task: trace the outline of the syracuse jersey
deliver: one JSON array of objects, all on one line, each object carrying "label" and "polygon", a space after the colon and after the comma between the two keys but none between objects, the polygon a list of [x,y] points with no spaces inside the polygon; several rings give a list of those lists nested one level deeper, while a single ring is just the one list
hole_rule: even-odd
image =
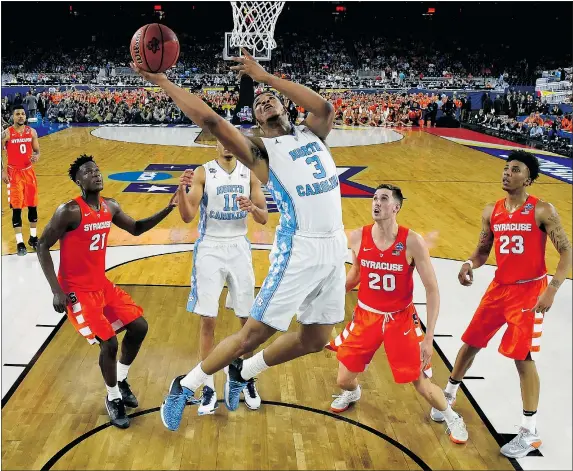
[{"label": "syracuse jersey", "polygon": [[205,181],[204,194],[200,204],[200,218],[198,228],[200,236],[227,238],[247,235],[247,211],[241,211],[238,206],[237,197],[242,196],[250,198],[250,170],[237,160],[235,169],[230,173],[224,170],[215,159],[203,165],[206,174]]},{"label": "syracuse jersey", "polygon": [[112,215],[104,199],[100,197],[100,211],[93,210],[80,196],[74,199],[80,207],[81,213],[81,223],[76,229],[65,233],[61,240],[60,264],[58,277],[64,291],[97,291],[102,290],[107,280],[105,274],[105,260],[107,244],[107,237],[111,227]]},{"label": "syracuse jersey", "polygon": [[33,152],[32,143],[32,129],[28,126],[24,126],[23,133],[18,133],[12,126],[8,128],[9,138],[6,144],[6,150],[8,158],[8,166],[19,169],[23,169],[31,166],[31,157]]},{"label": "syracuse jersey", "polygon": [[546,275],[545,250],[547,234],[538,227],[535,218],[535,209],[539,199],[533,196],[529,195],[521,208],[510,214],[505,207],[505,199],[497,201],[493,209],[490,226],[494,236],[496,260],[498,267],[495,274],[495,281],[504,285],[539,279]]},{"label": "syracuse jersey", "polygon": [[363,308],[372,312],[389,313],[405,310],[413,301],[413,274],[414,268],[413,264],[409,264],[406,255],[406,245],[409,229],[399,225],[395,242],[387,249],[382,251],[377,248],[372,237],[373,225],[363,227],[361,246],[357,258],[360,269],[360,285],[358,293],[358,305]]}]

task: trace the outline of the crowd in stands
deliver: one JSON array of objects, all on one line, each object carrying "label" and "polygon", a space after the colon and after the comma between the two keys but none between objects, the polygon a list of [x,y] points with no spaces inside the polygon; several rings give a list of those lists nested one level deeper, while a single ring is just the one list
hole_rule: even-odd
[{"label": "crowd in stands", "polygon": [[[278,47],[274,50],[271,65],[274,72],[296,81],[306,82],[311,81],[318,82],[324,87],[362,86],[386,88],[416,86],[424,82],[427,88],[465,88],[472,89],[533,84],[541,69],[532,71],[525,59],[504,60],[484,53],[470,51],[453,43],[438,47],[434,43],[412,39],[388,38],[361,38],[357,32],[355,38],[339,38],[333,34],[301,36],[294,34],[277,38]],[[106,48],[93,46],[82,48],[75,48],[63,41],[47,46],[41,42],[22,51],[12,44],[4,49],[10,55],[2,58],[2,83],[43,84],[145,85],[143,80],[129,69],[130,56],[127,48]],[[181,51],[178,64],[168,72],[171,77],[184,86],[228,84],[229,63],[222,60],[223,36],[219,34],[201,38],[186,34],[180,34]],[[564,79],[567,74],[562,70],[558,75]],[[427,83],[429,77],[435,79]]]}]

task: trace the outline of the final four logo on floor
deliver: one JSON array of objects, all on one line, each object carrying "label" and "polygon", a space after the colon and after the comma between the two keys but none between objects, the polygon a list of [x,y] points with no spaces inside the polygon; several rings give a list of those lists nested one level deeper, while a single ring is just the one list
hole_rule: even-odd
[{"label": "final four logo on floor", "polygon": [[[122,191],[130,193],[139,193],[172,194],[177,190],[178,184],[161,184],[147,183],[153,181],[171,179],[177,180],[179,176],[161,172],[182,172],[188,169],[196,169],[201,164],[151,164],[142,172],[127,172],[109,175],[109,179],[132,182]],[[337,167],[341,193],[342,197],[351,198],[371,198],[376,189],[349,180],[367,167],[351,166],[353,167]],[[267,202],[269,212],[278,212],[276,204],[264,184],[263,189]],[[143,182],[144,179],[149,182]]]}]

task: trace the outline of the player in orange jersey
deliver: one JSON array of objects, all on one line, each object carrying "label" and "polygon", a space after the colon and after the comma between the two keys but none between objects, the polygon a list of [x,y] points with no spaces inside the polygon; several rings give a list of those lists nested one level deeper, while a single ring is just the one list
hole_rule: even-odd
[{"label": "player in orange jersey", "polygon": [[22,229],[22,209],[27,207],[30,227],[30,236],[28,243],[32,248],[36,248],[38,241],[36,229],[38,217],[37,211],[38,199],[38,192],[37,181],[33,166],[40,158],[40,147],[36,131],[30,127],[25,125],[26,115],[23,105],[16,105],[13,109],[14,124],[2,132],[2,148],[6,150],[7,156],[7,167],[2,160],[2,181],[7,184],[8,201],[12,210],[12,222],[16,237],[18,255],[23,256],[27,254],[27,250],[23,240]]},{"label": "player in orange jersey", "polygon": [[[433,334],[438,315],[440,299],[437,281],[426,243],[420,235],[398,224],[396,218],[404,199],[400,188],[387,184],[380,184],[377,188],[372,201],[373,224],[354,231],[350,235],[349,242],[353,258],[353,265],[346,278],[346,290],[350,291],[360,283],[357,305],[355,309],[353,319],[339,336],[329,343],[326,348],[336,351],[339,364],[337,383],[344,391],[331,403],[331,411],[339,413],[361,398],[361,390],[357,380],[358,375],[365,370],[380,346],[384,343],[387,357],[396,383],[412,383],[420,394],[446,417],[448,435],[454,443],[466,443],[468,435],[463,419],[452,410],[440,388],[430,381],[431,371],[430,361],[433,351]],[[413,275],[415,267],[426,289],[428,324],[425,338],[413,302]]]},{"label": "player in orange jersey", "polygon": [[[101,172],[91,156],[82,155],[71,164],[68,176],[80,187],[82,195],[59,206],[40,238],[37,249],[39,261],[54,295],[53,306],[56,311],[62,313],[67,311],[68,318],[75,328],[91,344],[99,344],[100,350],[99,363],[108,393],[105,402],[112,424],[120,428],[127,428],[130,424],[124,407],[137,407],[138,403],[127,382],[128,370],[135,358],[146,335],[148,327],[142,310],[128,294],[109,281],[105,275],[105,258],[109,232],[112,223],[133,235],[139,235],[153,228],[169,214],[176,205],[177,193],[173,196],[167,207],[150,217],[136,221],[122,211],[119,204],[113,199],[99,196],[104,186]],[[60,263],[58,276],[56,276],[49,249],[60,240]],[[116,364],[118,345],[116,333],[127,330],[122,342],[120,361]]]},{"label": "player in orange jersey", "polygon": [[[487,346],[488,342],[503,325],[507,323],[507,328],[498,351],[503,355],[514,360],[520,377],[523,407],[522,421],[518,435],[510,442],[501,448],[501,453],[510,458],[521,458],[540,446],[541,442],[536,427],[536,414],[538,405],[540,384],[535,362],[536,357],[539,353],[544,315],[552,306],[555,294],[565,279],[571,267],[571,245],[563,228],[556,210],[552,205],[528,194],[527,189],[539,176],[539,162],[535,156],[524,151],[514,151],[509,154],[502,176],[502,187],[507,194],[506,198],[486,206],[482,218],[482,229],[476,250],[462,266],[458,276],[460,283],[464,286],[470,286],[473,281],[473,270],[486,263],[491,250],[495,245],[497,268],[494,277],[462,338],[464,344],[458,353],[454,367],[445,391],[448,402],[453,405],[460,384],[478,352]],[[545,249],[547,234],[559,253],[560,259],[555,275],[548,287],[545,260]],[[433,409],[430,416],[436,421],[444,420],[440,412]]]}]

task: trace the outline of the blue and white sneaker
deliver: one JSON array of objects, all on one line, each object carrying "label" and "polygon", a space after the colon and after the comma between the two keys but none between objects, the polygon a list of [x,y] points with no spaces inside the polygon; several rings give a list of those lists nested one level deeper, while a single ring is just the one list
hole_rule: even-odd
[{"label": "blue and white sneaker", "polygon": [[[192,400],[195,392],[180,385],[180,381],[186,376],[182,375],[175,378],[170,385],[169,391],[160,408],[160,413],[162,421],[165,427],[172,431],[176,431],[179,427],[185,407],[188,401]],[[199,402],[197,399],[195,403]]]},{"label": "blue and white sneaker", "polygon": [[225,399],[225,403],[228,410],[233,411],[237,410],[239,406],[240,396],[241,393],[248,383],[242,378],[241,373],[243,360],[239,358],[232,362],[229,366],[224,369],[227,376],[227,380],[225,383],[224,395]]},{"label": "blue and white sneaker", "polygon": [[216,391],[205,385],[203,388],[202,395],[200,399],[201,402],[198,408],[198,416],[206,415],[210,415],[215,413],[215,411],[218,407],[217,396]]}]

